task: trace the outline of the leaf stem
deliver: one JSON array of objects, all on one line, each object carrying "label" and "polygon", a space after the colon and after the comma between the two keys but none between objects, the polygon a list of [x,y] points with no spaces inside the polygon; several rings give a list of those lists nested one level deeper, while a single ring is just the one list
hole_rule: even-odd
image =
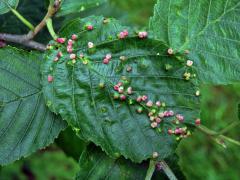
[{"label": "leaf stem", "polygon": [[149,165],[149,169],[148,167],[147,173],[145,179],[146,180],[151,180],[153,174],[155,170],[156,161],[154,160],[150,160]]},{"label": "leaf stem", "polygon": [[34,26],[26,19],[16,10],[10,7],[10,9],[15,16],[25,25],[31,30],[34,30]]},{"label": "leaf stem", "polygon": [[225,148],[226,148],[225,142],[223,141],[226,141],[236,145],[240,146],[240,142],[238,141],[223,135],[222,136],[222,132],[226,133],[227,131],[228,130],[232,128],[233,127],[234,127],[240,123],[233,123],[226,128],[219,132],[219,133],[209,129],[209,128],[206,127],[202,125],[197,126],[196,125],[197,129],[211,137],[213,140]]},{"label": "leaf stem", "polygon": [[53,39],[56,40],[58,37],[53,28],[52,20],[53,19],[49,18],[46,20],[46,24],[49,32]]},{"label": "leaf stem", "polygon": [[177,180],[176,176],[175,175],[172,171],[171,169],[164,160],[159,162],[164,172],[170,180]]}]

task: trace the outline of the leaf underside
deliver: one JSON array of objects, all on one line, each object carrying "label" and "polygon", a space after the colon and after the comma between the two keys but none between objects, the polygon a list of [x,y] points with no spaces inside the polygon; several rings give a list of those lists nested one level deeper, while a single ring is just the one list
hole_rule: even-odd
[{"label": "leaf underside", "polygon": [[240,17],[240,4],[239,0],[206,0],[202,1],[196,0],[172,0],[166,1],[162,0],[158,0],[158,2],[155,6],[154,11],[154,15],[150,20],[150,29],[153,31],[155,38],[165,42],[168,46],[173,48],[176,51],[183,51],[187,49],[190,50],[189,58],[194,61],[199,78],[203,83],[222,84],[228,84],[239,81],[240,77],[240,56],[239,52],[240,44],[240,30],[239,32],[240,24],[239,25]]},{"label": "leaf underside", "polygon": [[[149,110],[145,104],[135,102],[135,98],[139,95],[146,94],[150,100],[155,101],[159,100],[166,103],[166,107],[155,108],[157,113],[164,110],[171,110],[185,116],[185,123],[178,126],[184,126],[187,124],[194,124],[195,118],[199,117],[199,98],[195,96],[197,80],[193,78],[189,82],[183,79],[184,72],[191,70],[174,57],[166,54],[167,48],[163,43],[153,40],[149,34],[149,39],[139,39],[131,29],[121,26],[115,19],[109,19],[107,24],[102,17],[90,17],[85,19],[78,19],[68,24],[61,32],[62,37],[70,37],[73,33],[78,34],[78,40],[73,44],[74,52],[79,56],[82,52],[85,58],[77,58],[76,63],[70,60],[69,55],[66,51],[66,44],[60,45],[50,41],[54,48],[46,53],[46,61],[43,66],[42,72],[43,72],[42,81],[44,94],[50,108],[53,112],[58,113],[76,130],[81,137],[98,145],[112,157],[117,157],[121,155],[136,162],[140,162],[151,157],[153,152],[159,152],[159,159],[163,159],[172,154],[176,147],[177,143],[174,136],[168,135],[167,130],[179,125],[172,124],[176,117],[165,118],[156,129],[151,128],[149,119],[147,115]],[[113,85],[119,82],[125,76],[128,82],[128,86],[133,88],[134,94],[127,96],[127,101],[113,100]],[[129,32],[129,37],[123,40],[118,40],[117,34],[127,28]],[[108,65],[101,63],[107,53],[112,53],[112,59]],[[84,25],[91,23],[94,27],[94,31],[86,31]],[[64,54],[56,63],[54,60],[60,50]],[[142,114],[136,113],[136,108],[143,105],[144,109]],[[89,41],[94,42],[95,48],[89,50],[87,47]],[[166,64],[171,65],[172,69],[168,71],[164,69]],[[128,59],[123,62],[119,60],[119,56],[124,56]],[[53,82],[48,82],[48,76],[53,76]],[[132,69],[131,73],[126,70],[130,65]],[[104,84],[104,88],[100,88],[98,84]],[[132,106],[130,102],[133,101]]]},{"label": "leaf underside", "polygon": [[1,0],[0,3],[0,15],[3,14],[4,14],[10,11],[10,10],[9,6],[14,9],[16,8],[19,2],[19,0]]},{"label": "leaf underside", "polygon": [[3,165],[8,164],[23,157],[25,157],[39,149],[43,148],[53,142],[60,132],[60,131],[66,127],[66,123],[47,109],[41,90],[40,81],[40,69],[41,55],[27,52],[10,47],[0,49],[0,125],[0,164]]}]

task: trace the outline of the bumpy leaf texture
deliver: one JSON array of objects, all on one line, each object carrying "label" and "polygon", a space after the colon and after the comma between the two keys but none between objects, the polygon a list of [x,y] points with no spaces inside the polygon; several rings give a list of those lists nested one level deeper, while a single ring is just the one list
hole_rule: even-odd
[{"label": "bumpy leaf texture", "polygon": [[224,84],[229,84],[233,82],[238,82],[240,79],[240,33],[239,29],[240,13],[240,0],[167,0],[169,1],[159,0],[154,9],[154,15],[150,20],[150,29],[154,31],[155,38],[165,42],[170,47],[177,51],[181,52],[185,50],[190,50],[189,59],[193,60],[196,65],[196,71],[198,72],[198,76],[202,81],[203,83]]},{"label": "bumpy leaf texture", "polygon": [[10,6],[12,8],[16,8],[19,2],[19,0],[1,0],[0,3],[0,15],[3,14],[4,14],[10,11]]},{"label": "bumpy leaf texture", "polygon": [[26,156],[50,144],[66,126],[66,123],[61,119],[48,110],[44,102],[40,84],[40,64],[42,57],[37,53],[30,53],[10,47],[0,49],[0,125],[0,164],[3,165],[7,164]]},{"label": "bumpy leaf texture", "polygon": [[[71,22],[62,29],[61,36],[69,39],[73,33],[78,34],[78,40],[68,42],[68,44],[72,44],[73,51],[71,56],[71,45],[69,45],[67,53],[67,42],[60,44],[55,42],[50,42],[49,51],[46,52],[46,56],[42,71],[43,72],[42,81],[44,94],[47,102],[53,112],[61,114],[62,118],[68,121],[83,139],[93,142],[98,145],[112,157],[119,157],[119,154],[136,162],[140,162],[151,157],[154,151],[159,153],[159,159],[163,159],[174,153],[177,144],[177,140],[185,137],[190,134],[185,124],[194,124],[194,120],[199,117],[199,98],[194,94],[198,89],[197,84],[197,80],[193,77],[186,81],[182,75],[186,72],[194,72],[193,68],[186,66],[186,59],[183,57],[171,56],[167,54],[167,48],[163,42],[154,40],[149,34],[149,38],[139,38],[134,31],[127,27],[121,26],[115,19],[105,19],[102,17],[91,17],[83,19],[78,19]],[[172,132],[178,127],[182,129],[182,133],[177,135],[168,135],[168,129]],[[125,30],[128,30],[129,35],[123,39],[118,38],[119,33]],[[139,102],[135,99],[144,95],[148,96],[148,100]],[[176,114],[179,120],[179,114],[183,115],[185,119],[183,124],[177,120]],[[103,59],[109,58],[109,54],[112,54],[108,64],[103,64]],[[90,25],[94,26],[93,30],[85,30]],[[115,90],[118,88],[119,93]],[[76,55],[76,59],[72,58]]]},{"label": "bumpy leaf texture", "polygon": [[[144,179],[146,175],[148,167],[148,162],[146,161],[140,164],[135,164],[130,161],[123,158],[113,159],[106,155],[105,153],[95,146],[89,145],[85,150],[81,156],[79,161],[80,169],[76,178],[78,180],[86,179],[91,180],[106,179],[113,180],[111,179],[133,180],[137,180]],[[170,167],[177,176],[179,180],[183,180],[185,178],[180,169],[177,163],[178,159],[177,155],[172,155],[171,158],[165,160],[169,165],[170,163]],[[162,179],[169,179],[165,175],[160,166],[158,170],[153,175],[152,180]]]}]

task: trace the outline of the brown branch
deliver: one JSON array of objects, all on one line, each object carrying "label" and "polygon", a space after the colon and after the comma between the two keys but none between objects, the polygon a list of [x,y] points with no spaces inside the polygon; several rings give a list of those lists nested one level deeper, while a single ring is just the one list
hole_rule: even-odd
[{"label": "brown branch", "polygon": [[46,46],[42,44],[35,41],[31,40],[28,39],[28,35],[16,35],[12,34],[0,33],[0,39],[8,42],[11,42],[24,45],[24,46],[34,49],[42,51],[46,50]]},{"label": "brown branch", "polygon": [[48,12],[47,13],[41,22],[35,27],[33,31],[31,31],[27,34],[21,35],[10,34],[4,33],[0,33],[0,40],[4,40],[4,41],[16,43],[21,44],[27,47],[28,47],[42,51],[46,50],[46,46],[42,44],[32,40],[46,25],[46,21],[54,15],[58,10],[60,8],[61,0],[55,0],[53,5],[50,3],[48,8]]}]

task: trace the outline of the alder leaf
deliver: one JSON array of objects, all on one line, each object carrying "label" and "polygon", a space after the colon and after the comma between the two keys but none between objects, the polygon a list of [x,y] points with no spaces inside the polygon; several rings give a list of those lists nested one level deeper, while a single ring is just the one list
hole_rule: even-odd
[{"label": "alder leaf", "polygon": [[[76,178],[78,180],[86,179],[91,180],[96,179],[111,179],[134,180],[138,180],[145,179],[149,163],[146,161],[140,164],[133,163],[130,161],[123,158],[116,159],[112,159],[109,157],[100,149],[93,145],[89,145],[82,154],[79,161],[80,170],[79,171]],[[177,177],[182,180],[185,178],[179,167],[178,162],[178,158],[176,154],[174,154],[168,159],[166,161]],[[155,171],[153,175],[152,180],[164,179],[168,179],[162,170],[159,169],[159,171]]]},{"label": "alder leaf", "polygon": [[185,50],[190,50],[189,59],[194,60],[199,79],[201,79],[203,83],[222,84],[228,84],[240,81],[240,55],[239,51],[240,45],[240,33],[239,29],[240,13],[240,0],[214,0],[216,1],[209,0],[205,1],[201,0],[200,1],[196,0],[158,0],[158,1],[154,9],[154,15],[150,20],[150,29],[154,32],[155,38],[165,42],[170,47],[177,51],[181,52]]},{"label": "alder leaf", "polygon": [[42,60],[42,55],[35,53],[31,53],[11,47],[0,48],[0,124],[0,164],[5,165],[10,163],[23,157],[25,157],[36,151],[45,147],[54,141],[60,132],[62,130],[66,127],[66,123],[59,117],[49,111],[45,104],[40,84],[40,64]]},{"label": "alder leaf", "polygon": [[[45,59],[42,70],[43,75],[42,77],[43,91],[47,102],[51,105],[50,108],[53,112],[58,113],[74,128],[83,139],[93,142],[98,145],[112,157],[118,157],[121,155],[136,162],[140,162],[151,157],[154,151],[159,153],[159,159],[163,159],[174,153],[176,147],[178,143],[177,140],[190,135],[190,131],[185,129],[187,124],[194,124],[195,119],[199,117],[199,97],[194,94],[198,91],[197,83],[197,79],[191,76],[190,80],[186,80],[182,75],[186,72],[195,72],[192,68],[186,66],[186,59],[180,55],[178,56],[171,56],[167,54],[167,48],[162,42],[152,39],[149,33],[149,38],[141,39],[130,28],[122,26],[115,19],[105,19],[102,17],[90,17],[83,19],[78,19],[71,22],[62,29],[61,36],[70,38],[73,33],[77,34],[79,40],[73,43],[73,51],[77,56],[77,60],[71,60],[65,44],[61,44],[54,42],[50,42],[49,47],[50,50],[46,52]],[[126,89],[131,86],[134,93],[128,96],[125,91],[126,100],[122,101],[119,99],[115,100],[113,96],[118,97],[113,86],[121,81]],[[157,128],[151,128],[152,119],[158,120],[157,115],[161,112],[165,112],[165,115],[175,113],[174,115],[162,118],[162,122],[158,124]],[[152,107],[148,107],[145,101],[137,102],[136,98],[141,95],[148,95],[148,100],[154,103]],[[185,135],[169,135],[168,130],[175,130],[178,126],[184,129]],[[116,36],[125,29],[128,29],[129,34],[127,38],[121,40]],[[185,117],[184,123],[180,123],[176,120],[175,114],[181,114]],[[103,64],[103,60],[109,52],[112,57],[109,64]],[[94,42],[94,48],[88,49],[88,42]],[[85,29],[91,24],[94,28],[91,32]],[[161,106],[154,105],[158,100],[161,101]],[[144,111],[137,114],[136,109]],[[151,111],[151,122],[148,115]],[[49,77],[54,79],[49,82]],[[148,106],[152,103],[148,101]],[[62,57],[58,58],[60,53]],[[85,56],[80,58],[81,54]],[[123,94],[119,95],[124,98]]]},{"label": "alder leaf", "polygon": [[15,9],[17,6],[19,2],[19,0],[1,0],[0,3],[0,15],[3,14],[4,14],[10,11],[11,8]]}]

